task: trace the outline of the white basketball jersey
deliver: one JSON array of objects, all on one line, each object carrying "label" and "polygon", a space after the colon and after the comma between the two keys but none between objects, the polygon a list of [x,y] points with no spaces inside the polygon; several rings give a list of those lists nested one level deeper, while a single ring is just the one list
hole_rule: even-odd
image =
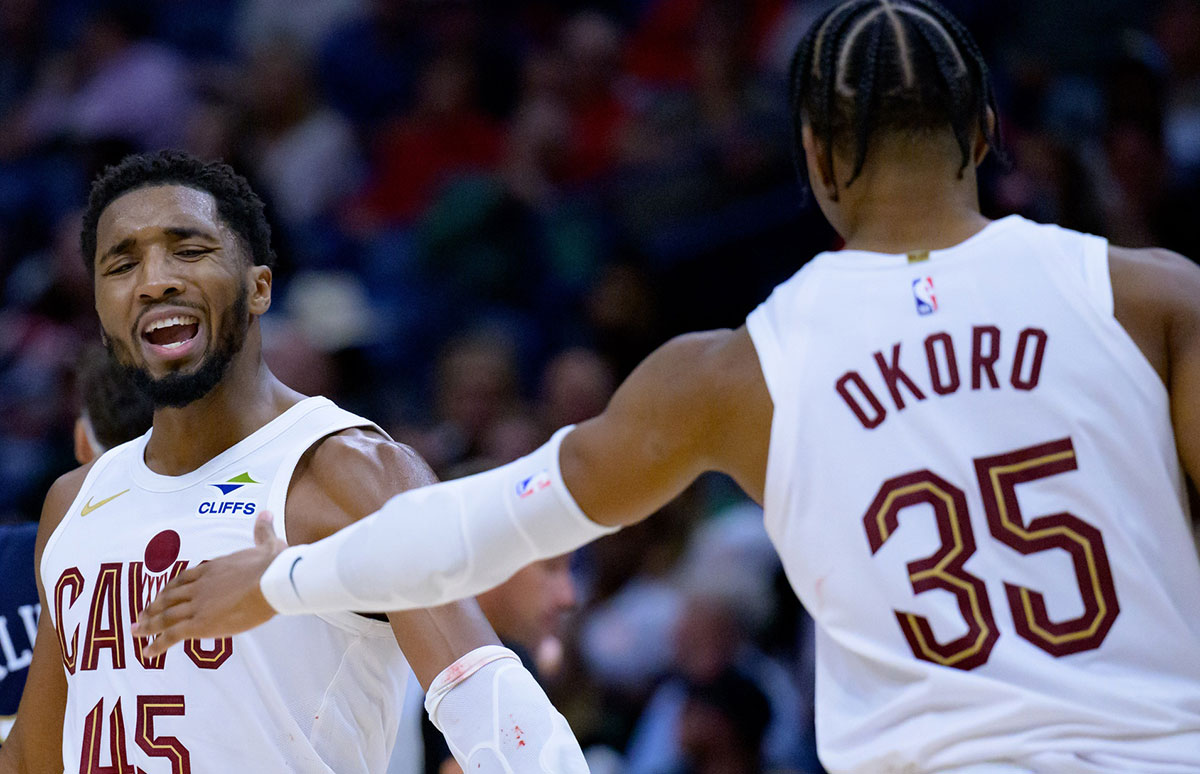
[{"label": "white basketball jersey", "polygon": [[57,631],[68,684],[62,751],[66,771],[88,774],[228,774],[232,772],[362,773],[385,771],[409,671],[388,624],[347,613],[324,616],[280,616],[249,632],[222,640],[188,641],[154,660],[142,655],[143,640],[129,635],[130,624],[170,577],[199,562],[251,546],[255,513],[270,508],[278,534],[284,538],[285,501],[297,460],[317,441],[335,431],[372,424],[318,397],[306,399],[195,471],[178,477],[159,476],[145,466],[143,453],[150,434],[113,449],[95,463],[70,509],[47,543],[40,569],[51,616]]},{"label": "white basketball jersey", "polygon": [[822,254],[780,287],[746,320],[774,404],[765,495],[766,524],[793,587],[817,623],[817,746],[830,772],[1083,772],[1200,773],[1200,574],[1164,383],[1114,317],[1105,240],[1011,216],[953,248],[907,256],[848,251]]}]

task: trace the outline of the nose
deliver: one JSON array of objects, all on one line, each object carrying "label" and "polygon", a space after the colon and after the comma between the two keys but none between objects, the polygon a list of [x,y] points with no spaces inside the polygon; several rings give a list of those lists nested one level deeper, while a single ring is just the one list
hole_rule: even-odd
[{"label": "nose", "polygon": [[145,302],[154,302],[170,298],[183,292],[184,286],[182,279],[172,269],[174,262],[167,260],[164,250],[150,249],[139,266],[140,273],[137,291],[139,298]]}]

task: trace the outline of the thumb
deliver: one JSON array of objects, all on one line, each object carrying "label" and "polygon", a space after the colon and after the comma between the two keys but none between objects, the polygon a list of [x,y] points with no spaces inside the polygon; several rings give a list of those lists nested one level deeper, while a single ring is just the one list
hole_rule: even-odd
[{"label": "thumb", "polygon": [[271,545],[275,539],[275,534],[273,524],[273,517],[270,511],[265,510],[259,512],[256,518],[253,530],[254,541],[256,546],[262,546]]}]

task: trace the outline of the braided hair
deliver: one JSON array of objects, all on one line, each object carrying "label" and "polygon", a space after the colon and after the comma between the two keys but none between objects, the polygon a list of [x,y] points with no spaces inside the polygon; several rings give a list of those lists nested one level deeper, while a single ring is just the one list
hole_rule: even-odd
[{"label": "braided hair", "polygon": [[998,126],[989,128],[988,112],[996,113],[996,102],[987,67],[974,40],[962,23],[934,0],[848,0],[830,9],[813,24],[796,49],[790,71],[790,107],[797,163],[804,156],[800,140],[802,123],[807,121],[824,144],[828,163],[832,169],[834,144],[854,149],[853,171],[845,185],[852,184],[864,167],[872,134],[877,130],[918,132],[951,127],[961,152],[960,180],[970,161],[973,130],[977,125],[999,157],[1004,158]]}]

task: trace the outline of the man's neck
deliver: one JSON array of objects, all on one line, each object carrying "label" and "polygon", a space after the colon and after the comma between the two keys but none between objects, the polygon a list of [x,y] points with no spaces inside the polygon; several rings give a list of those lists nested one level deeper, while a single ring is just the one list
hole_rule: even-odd
[{"label": "man's neck", "polygon": [[902,137],[882,139],[877,150],[887,163],[866,163],[859,179],[841,191],[845,221],[841,229],[847,248],[882,253],[902,253],[918,250],[944,249],[958,244],[982,230],[990,222],[981,214],[974,165],[968,165],[959,178],[957,148],[936,144],[905,143]]},{"label": "man's neck", "polygon": [[256,352],[253,358],[235,357],[225,377],[215,388],[202,398],[184,407],[155,409],[153,420],[153,433],[145,451],[145,463],[153,471],[161,475],[176,476],[191,472],[236,444],[277,417],[304,397],[284,385],[273,375]]}]

